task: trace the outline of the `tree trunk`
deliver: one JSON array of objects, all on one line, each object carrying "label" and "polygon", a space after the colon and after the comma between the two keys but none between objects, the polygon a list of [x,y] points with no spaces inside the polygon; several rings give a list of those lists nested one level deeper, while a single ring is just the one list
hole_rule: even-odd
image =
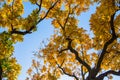
[{"label": "tree trunk", "polygon": [[2,80],[2,67],[0,63],[0,80]]}]

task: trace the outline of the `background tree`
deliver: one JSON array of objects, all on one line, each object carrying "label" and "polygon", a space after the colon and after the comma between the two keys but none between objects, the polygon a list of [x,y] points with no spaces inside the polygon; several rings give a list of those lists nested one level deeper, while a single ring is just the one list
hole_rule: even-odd
[{"label": "background tree", "polygon": [[[53,25],[55,29],[55,33],[50,39],[47,45],[46,45],[36,54],[35,55],[39,60],[40,58],[40,62],[38,61],[33,60],[32,65],[28,71],[29,76],[26,80],[32,79],[37,80],[41,80],[45,79],[50,80],[55,80],[64,74],[74,78],[77,80],[102,80],[106,77],[107,77],[112,80],[112,76],[115,75],[120,76],[120,50],[119,52],[120,46],[119,36],[120,34],[120,13],[119,15],[120,5],[119,0],[60,0],[60,2],[56,4],[56,6],[50,11],[50,15],[48,15],[48,18],[52,18],[52,25]],[[83,12],[88,10],[90,5],[91,5],[95,2],[97,2],[96,13],[92,14],[89,21],[90,21],[90,29],[93,33],[93,37],[89,34],[87,34],[87,31],[83,28],[85,27],[79,27],[78,25],[79,21],[77,17]]]},{"label": "background tree", "polygon": [[26,1],[24,0],[0,0],[0,25],[1,29],[0,34],[0,66],[0,80],[2,80],[2,78],[7,78],[9,80],[16,80],[18,75],[20,72],[21,66],[17,63],[16,59],[12,56],[14,52],[14,46],[13,46],[15,43],[23,41],[23,39],[24,35],[29,34],[35,31],[36,31],[37,27],[37,23],[38,24],[47,17],[52,8],[55,6],[58,1],[58,0],[45,1],[41,0],[28,0],[32,5],[36,5],[38,7],[30,13],[27,17],[23,17],[24,11],[24,6],[23,1]]}]

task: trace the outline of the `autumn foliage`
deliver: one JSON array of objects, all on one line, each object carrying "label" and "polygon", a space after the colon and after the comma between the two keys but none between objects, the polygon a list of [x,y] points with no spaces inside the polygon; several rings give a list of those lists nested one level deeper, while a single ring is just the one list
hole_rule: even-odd
[{"label": "autumn foliage", "polygon": [[[16,80],[21,68],[14,57],[12,57],[14,49],[13,43],[14,44],[18,42],[23,41],[23,36],[27,34],[29,34],[37,30],[37,25],[42,21],[45,19],[50,19],[52,20],[51,24],[52,24],[55,30],[55,32],[49,40],[47,45],[46,45],[36,54],[34,55],[39,59],[37,60],[33,60],[30,68],[27,72],[29,76],[25,79],[28,80],[56,80],[61,77],[60,76],[64,74],[74,78],[76,80],[102,80],[106,77],[108,77],[108,79],[112,79],[112,76],[115,75],[120,76],[120,38],[119,40],[120,34],[120,16],[119,12],[120,8],[120,0],[0,0],[1,1],[0,12],[0,27],[4,29],[5,28],[6,30],[0,33],[0,46],[1,44],[0,51],[0,75],[1,79],[5,77],[9,80]],[[87,28],[90,28],[91,34],[87,34],[88,30],[83,27],[79,27],[80,20],[77,18],[82,15],[81,13],[87,12],[89,9],[90,5],[97,5],[96,8],[96,12],[91,15],[89,20],[90,24]],[[24,6],[23,2],[25,1],[29,2],[33,5],[35,5],[38,7],[30,13],[27,17],[23,17],[24,11]]]},{"label": "autumn foliage", "polygon": [[[46,45],[36,54],[34,55],[38,58],[38,62],[37,60],[33,60],[32,65],[28,71],[29,76],[27,80],[31,79],[38,80],[56,80],[61,77],[60,76],[64,74],[74,78],[76,80],[102,80],[106,77],[108,77],[108,79],[112,79],[112,76],[115,75],[120,76],[120,54],[119,50],[120,46],[119,39],[119,25],[119,18],[119,13],[120,7],[119,0],[68,0],[60,0],[50,12],[50,14],[48,14],[47,18],[52,18],[52,20],[51,24],[54,26],[55,30],[55,34],[49,40],[47,45]],[[90,21],[89,19],[90,25],[90,29],[92,32],[92,34],[87,34],[87,29],[78,26],[79,22],[79,20],[77,17],[81,15],[81,13],[86,11],[89,10],[90,5],[97,5],[96,8],[96,12],[90,16]],[[43,61],[42,63],[39,61]]]}]

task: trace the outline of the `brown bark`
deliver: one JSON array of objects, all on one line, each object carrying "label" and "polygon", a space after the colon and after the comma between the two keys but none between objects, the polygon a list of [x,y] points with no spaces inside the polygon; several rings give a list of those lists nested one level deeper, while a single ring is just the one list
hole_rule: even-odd
[{"label": "brown bark", "polygon": [[0,63],[0,80],[2,80],[2,67]]}]

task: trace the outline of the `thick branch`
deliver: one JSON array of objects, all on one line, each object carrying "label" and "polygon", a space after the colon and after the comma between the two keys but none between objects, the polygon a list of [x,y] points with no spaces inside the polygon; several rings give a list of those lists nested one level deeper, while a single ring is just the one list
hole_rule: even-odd
[{"label": "thick branch", "polygon": [[[101,64],[103,60],[104,56],[109,45],[113,42],[115,42],[113,41],[117,39],[117,36],[115,32],[114,21],[115,15],[117,11],[112,15],[111,16],[110,24],[111,30],[111,35],[112,35],[111,39],[107,41],[104,45],[103,49],[100,56],[98,60],[96,70],[98,71],[96,73],[98,73],[100,69]],[[96,75],[97,75],[98,74],[96,74]]]},{"label": "thick branch", "polygon": [[72,41],[69,37],[67,38],[68,42],[68,48],[71,52],[75,54],[76,58],[76,60],[78,60],[82,65],[83,63],[83,67],[84,66],[88,69],[89,73],[91,71],[91,67],[83,60],[79,57],[79,53],[74,49],[73,49],[71,45]]},{"label": "thick branch", "polygon": [[117,73],[117,71],[110,70],[106,72],[101,74],[97,77],[97,80],[103,80],[105,76],[110,75],[108,74],[112,74],[115,75],[120,76],[120,69]]},{"label": "thick branch", "polygon": [[58,63],[57,66],[58,64],[58,68],[60,68],[64,74],[69,76],[72,77],[73,77],[77,80],[79,80],[74,74],[70,74],[66,72],[65,71]]},{"label": "thick branch", "polygon": [[27,31],[18,31],[14,29],[14,30],[11,31],[11,34],[17,34],[24,35],[32,33],[31,30]]}]

